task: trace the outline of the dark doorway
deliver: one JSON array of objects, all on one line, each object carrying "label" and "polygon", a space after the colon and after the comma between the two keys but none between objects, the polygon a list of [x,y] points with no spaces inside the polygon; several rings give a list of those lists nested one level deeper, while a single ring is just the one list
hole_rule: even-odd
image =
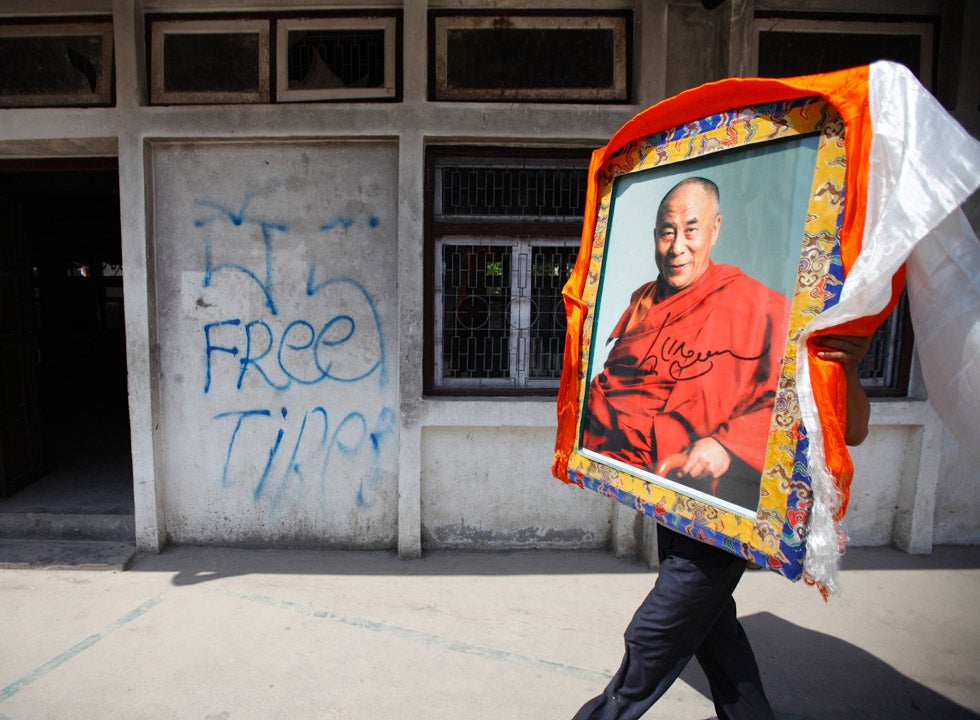
[{"label": "dark doorway", "polygon": [[0,162],[0,207],[4,216],[0,267],[13,282],[3,294],[5,328],[0,328],[3,368],[8,387],[0,412],[6,430],[0,434],[0,510],[19,509],[30,512],[132,513],[132,468],[130,450],[117,161],[113,159]]}]

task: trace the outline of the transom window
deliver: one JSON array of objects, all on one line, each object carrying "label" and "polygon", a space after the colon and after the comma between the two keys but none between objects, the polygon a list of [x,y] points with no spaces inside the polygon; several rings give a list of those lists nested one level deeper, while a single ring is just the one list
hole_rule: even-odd
[{"label": "transom window", "polygon": [[147,14],[146,21],[149,52],[150,104],[185,104],[384,101],[400,101],[401,11],[388,10],[365,14],[354,11],[316,11],[297,16],[282,11],[203,14]]},{"label": "transom window", "polygon": [[601,13],[589,11],[576,12],[484,9],[475,11],[435,10],[429,12],[429,97],[439,101],[524,102],[629,102],[632,15],[629,11]]},{"label": "transom window", "polygon": [[571,272],[578,251],[586,185],[587,157],[585,152],[547,156],[538,151],[527,151],[525,157],[462,155],[459,149],[431,148],[427,154],[428,193],[427,296],[430,300],[426,326],[426,391],[437,394],[483,394],[552,393],[560,378],[565,336],[565,315],[561,289]]},{"label": "transom window", "polygon": [[110,17],[89,17],[73,22],[55,22],[41,18],[35,20],[20,18],[0,20],[0,107],[109,106],[113,104],[113,29]]}]

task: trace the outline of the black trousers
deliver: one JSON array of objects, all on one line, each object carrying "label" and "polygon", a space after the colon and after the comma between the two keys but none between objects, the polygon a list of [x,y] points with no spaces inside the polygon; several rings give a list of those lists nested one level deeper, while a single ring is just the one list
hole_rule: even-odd
[{"label": "black trousers", "polygon": [[736,616],[736,609],[732,594],[745,568],[745,560],[657,525],[660,566],[657,582],[635,614],[625,633],[626,650],[621,666],[602,694],[587,702],[575,716],[573,720],[637,720],[666,692],[694,655],[707,675],[718,720],[775,720],[764,692],[755,658],[743,629]]}]

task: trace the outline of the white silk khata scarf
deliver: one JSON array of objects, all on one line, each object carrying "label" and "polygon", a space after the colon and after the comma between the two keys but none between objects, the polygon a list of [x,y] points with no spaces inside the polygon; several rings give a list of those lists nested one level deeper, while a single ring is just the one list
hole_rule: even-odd
[{"label": "white silk khata scarf", "polygon": [[[845,280],[838,303],[813,320],[800,346],[811,333],[880,312],[892,296],[891,278],[907,263],[907,285],[916,346],[931,405],[953,434],[980,460],[980,245],[959,207],[980,185],[980,142],[970,136],[904,66],[882,61],[869,67],[868,96],[872,135],[867,166],[866,220],[860,252]],[[842,500],[824,463],[819,421],[806,362],[799,365],[797,383],[803,417],[812,437],[809,466],[815,502],[807,538],[805,576],[830,592],[837,592],[837,571],[845,537],[835,517]]]}]

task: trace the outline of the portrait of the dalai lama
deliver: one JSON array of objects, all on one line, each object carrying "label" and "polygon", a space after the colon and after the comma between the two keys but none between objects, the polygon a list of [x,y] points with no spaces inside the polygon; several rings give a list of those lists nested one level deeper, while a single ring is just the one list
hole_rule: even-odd
[{"label": "portrait of the dalai lama", "polygon": [[[653,232],[656,278],[638,288],[609,336],[607,360],[588,388],[581,447],[754,511],[759,501],[759,487],[789,318],[789,300],[731,265],[713,263],[711,253],[721,234],[720,194],[716,183],[701,177],[688,177],[677,184],[661,199]],[[721,242],[737,242],[739,238],[723,238]]]}]

